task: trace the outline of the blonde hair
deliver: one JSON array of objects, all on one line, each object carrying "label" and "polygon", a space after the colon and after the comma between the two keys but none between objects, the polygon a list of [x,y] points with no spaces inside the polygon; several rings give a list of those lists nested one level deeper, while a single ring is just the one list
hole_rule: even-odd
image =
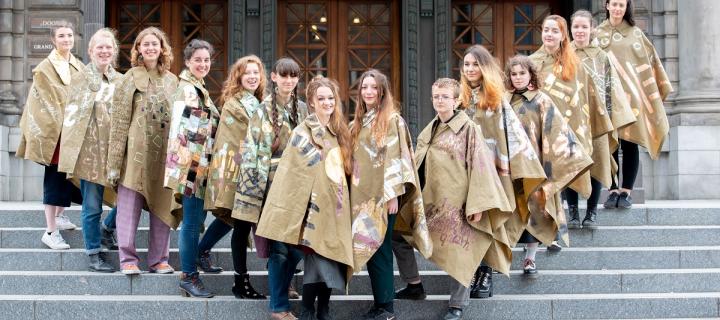
[{"label": "blonde hair", "polygon": [[110,39],[113,47],[113,55],[111,60],[111,64],[114,68],[117,64],[117,60],[119,53],[119,44],[116,37],[117,32],[113,29],[109,28],[101,28],[93,34],[88,43],[88,54],[91,60],[93,56],[92,53],[93,48],[99,40],[99,38],[104,37]]},{"label": "blonde hair", "polygon": [[[504,90],[504,86],[503,73],[500,68],[497,61],[483,45],[473,45],[465,50],[463,58],[469,54],[473,56],[477,61],[480,67],[481,78],[479,87],[481,88],[475,108],[479,110],[487,110],[496,111],[500,107]],[[472,101],[472,87],[461,65],[461,88],[460,103],[461,107],[467,109]]]},{"label": "blonde hair", "polygon": [[343,161],[343,167],[346,175],[350,175],[352,171],[352,149],[353,143],[348,126],[347,121],[343,113],[343,109],[339,92],[339,86],[335,80],[320,77],[316,77],[306,86],[306,96],[308,103],[314,103],[316,98],[317,90],[322,87],[326,87],[330,89],[334,97],[335,101],[334,110],[330,118],[328,125],[335,132],[342,155]]},{"label": "blonde hair", "polygon": [[[369,69],[362,74],[358,80],[359,87],[361,88],[364,79],[371,77],[375,79],[378,89],[378,111],[377,116],[371,126],[371,133],[375,140],[377,146],[382,146],[385,137],[387,133],[387,129],[390,116],[393,113],[399,111],[397,107],[390,89],[391,88],[387,76],[375,69]],[[357,98],[358,104],[355,113],[353,125],[351,131],[354,143],[356,144],[363,126],[363,119],[368,110],[368,107],[362,97],[362,90],[358,89],[357,94]]]},{"label": "blonde hair", "polygon": [[439,78],[432,84],[432,88],[451,89],[453,93],[453,98],[458,98],[460,94],[460,85],[458,81],[454,79],[448,78]]},{"label": "blonde hair", "polygon": [[139,52],[139,47],[143,38],[146,36],[151,35],[157,37],[161,45],[161,54],[158,59],[157,66],[158,70],[161,74],[170,69],[173,59],[172,49],[166,35],[163,31],[155,27],[149,27],[144,29],[138,34],[131,50],[131,67],[144,66],[142,55]]},{"label": "blonde hair", "polygon": [[260,77],[259,85],[253,94],[259,101],[263,101],[267,82],[267,78],[264,66],[260,58],[255,55],[248,55],[239,59],[233,64],[227,78],[224,82],[219,104],[222,105],[229,100],[235,95],[245,89],[242,85],[241,79],[244,74],[248,64],[253,63],[257,64],[259,69]]},{"label": "blonde hair", "polygon": [[561,80],[568,81],[574,77],[575,77],[577,66],[579,62],[574,50],[570,47],[570,38],[567,23],[565,19],[558,15],[550,15],[543,20],[543,26],[547,20],[553,20],[558,24],[560,31],[564,37],[560,44],[560,48],[556,52],[552,54],[555,57],[556,61],[553,67],[553,74],[560,76]]}]

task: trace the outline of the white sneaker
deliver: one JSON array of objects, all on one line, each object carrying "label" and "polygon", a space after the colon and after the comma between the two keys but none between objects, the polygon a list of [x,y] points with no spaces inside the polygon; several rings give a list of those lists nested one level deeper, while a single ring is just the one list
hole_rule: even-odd
[{"label": "white sneaker", "polygon": [[70,248],[69,244],[67,244],[58,230],[57,230],[49,234],[43,231],[42,242],[52,249],[57,250],[62,250]]},{"label": "white sneaker", "polygon": [[55,218],[57,230],[72,230],[77,228],[77,226],[71,222],[67,216],[63,214],[64,215],[56,216]]}]

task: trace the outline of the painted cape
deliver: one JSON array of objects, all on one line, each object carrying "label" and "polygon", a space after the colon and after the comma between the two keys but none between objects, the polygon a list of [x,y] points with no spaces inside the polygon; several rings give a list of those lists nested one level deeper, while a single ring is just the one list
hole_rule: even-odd
[{"label": "painted cape", "polygon": [[[537,154],[532,146],[517,117],[508,103],[504,98],[496,111],[476,109],[479,88],[475,88],[470,102],[463,102],[463,106],[468,106],[467,110],[472,116],[473,121],[480,127],[495,160],[495,165],[504,190],[513,211],[512,215],[507,220],[520,219],[527,222],[531,215],[542,215],[541,212],[530,212],[535,208],[528,205],[531,196],[542,184],[546,179],[544,172]],[[515,235],[507,231],[505,223],[493,231],[494,242],[488,250],[483,261],[492,268],[508,275],[512,258],[511,248],[516,245],[520,235]]]},{"label": "painted cape", "polygon": [[540,215],[531,215],[529,221],[524,221],[524,225],[507,223],[508,232],[520,236],[525,228],[536,238],[546,244],[551,243],[557,233],[569,246],[569,238],[565,214],[560,196],[561,191],[582,173],[588,170],[593,163],[591,158],[576,141],[577,139],[572,129],[549,97],[540,91],[527,91],[521,94],[513,94],[508,97],[528,137],[530,143],[540,158],[547,180],[542,186],[545,197],[545,204],[543,209],[537,201],[530,201],[530,206],[537,206],[530,212],[540,212],[544,210],[550,216]]},{"label": "painted cape", "polygon": [[231,224],[229,219],[233,206],[235,190],[239,181],[240,165],[242,158],[241,144],[245,137],[250,119],[260,106],[260,102],[250,92],[242,91],[223,103],[214,143],[212,159],[207,185],[205,204],[206,209],[211,210],[215,216]]},{"label": "painted cape", "polygon": [[111,114],[112,120],[107,169],[108,176],[119,175],[118,184],[144,195],[149,211],[154,214],[170,227],[176,228],[181,220],[182,211],[172,207],[172,191],[163,187],[165,164],[173,95],[177,89],[177,77],[168,71],[161,75],[156,71],[147,71],[144,66],[130,68],[121,80],[115,95]]},{"label": "painted cape", "polygon": [[[263,102],[251,120],[242,147],[239,182],[235,193],[232,218],[248,221],[254,223],[258,222],[268,187],[271,183],[279,162],[280,156],[287,145],[294,128],[308,116],[307,106],[302,101],[298,101],[297,114],[292,115],[292,107],[290,103],[284,106],[277,104],[273,107],[270,95]],[[272,118],[275,114],[282,123],[280,129],[279,145],[274,154],[271,149],[275,137]]]},{"label": "painted cape", "polygon": [[[415,157],[423,184],[422,191],[428,228],[433,245],[433,253],[430,260],[439,266],[464,286],[468,287],[473,277],[475,270],[466,266],[478,266],[494,241],[493,231],[512,215],[512,209],[495,167],[494,155],[487,145],[481,131],[463,110],[458,112],[445,124],[436,116],[419,135]],[[470,222],[467,217],[476,213],[484,213],[479,222]]]},{"label": "painted cape", "polygon": [[[584,148],[586,154],[594,155],[593,158],[600,161],[594,165],[598,181],[605,181],[612,176],[612,163],[608,160],[612,157],[606,151],[610,149],[608,138],[592,141],[612,132],[613,126],[604,103],[601,99],[593,81],[583,67],[579,65],[574,78],[565,82],[559,75],[563,69],[555,70],[555,57],[547,52],[543,46],[530,56],[543,77],[542,92],[551,98],[555,105],[562,113],[566,121],[572,128],[577,138],[578,143]],[[592,189],[590,183],[590,172],[586,172],[573,182],[569,187],[576,191],[584,197],[589,197]],[[596,155],[594,151],[594,143],[600,144]]]},{"label": "painted cape", "polygon": [[294,129],[278,166],[275,178],[267,195],[267,200],[258,224],[256,234],[263,237],[295,245],[307,246],[323,257],[353,267],[353,259],[351,225],[350,198],[346,177],[343,167],[343,157],[335,134],[327,127],[323,126],[313,113]]},{"label": "painted cape", "polygon": [[636,122],[619,130],[619,137],[624,140],[646,147],[652,159],[657,159],[665,139],[669,131],[669,125],[663,102],[673,90],[659,57],[653,45],[640,28],[631,26],[624,20],[618,27],[612,27],[607,19],[597,28],[597,37],[600,47],[606,51],[608,59],[617,72],[634,114],[637,118]]},{"label": "painted cape", "polygon": [[[619,80],[616,70],[610,63],[606,53],[596,45],[592,44],[584,48],[579,48],[572,44],[583,67],[595,84],[596,91],[600,97],[600,101],[604,103],[613,125],[613,130],[611,134],[593,139],[593,160],[595,164],[591,168],[590,175],[606,187],[610,187],[612,182],[616,177],[618,166],[611,155],[618,149],[618,139],[617,130],[635,122],[636,118],[632,111],[626,94]],[[610,172],[602,169],[609,165],[611,168]]]},{"label": "painted cape", "polygon": [[417,172],[413,159],[413,150],[409,131],[400,114],[394,113],[389,117],[386,136],[381,147],[377,145],[371,133],[371,126],[377,115],[374,109],[366,113],[353,155],[353,169],[350,188],[351,193],[354,270],[358,271],[372,256],[383,242],[387,228],[387,201],[398,197],[398,215],[393,231],[398,232],[426,258],[430,257],[432,252],[432,244],[427,226]]},{"label": "painted cape", "polygon": [[64,114],[68,97],[68,90],[72,80],[72,75],[85,69],[82,63],[71,54],[69,61],[65,60],[56,50],[52,50],[48,57],[33,69],[33,82],[31,86],[19,125],[21,132],[20,142],[15,156],[44,165],[50,164],[59,141],[63,124]]},{"label": "painted cape", "polygon": [[168,139],[168,147],[165,167],[164,186],[174,191],[176,201],[181,204],[183,195],[204,199],[207,186],[207,180],[215,136],[220,115],[211,98],[202,79],[197,79],[189,70],[185,70],[179,76],[180,80],[178,88],[175,93]]}]

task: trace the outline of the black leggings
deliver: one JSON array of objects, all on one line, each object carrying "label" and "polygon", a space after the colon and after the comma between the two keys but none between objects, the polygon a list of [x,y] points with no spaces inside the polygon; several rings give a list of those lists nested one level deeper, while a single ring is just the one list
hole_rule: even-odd
[{"label": "black leggings", "polygon": [[[618,181],[620,181],[621,173],[622,171],[622,188],[625,189],[632,190],[635,182],[639,167],[639,156],[638,145],[632,142],[620,139],[619,149],[613,154],[616,163],[620,164],[619,157],[619,152],[622,148],[623,156],[621,170],[618,170]],[[613,182],[610,190],[617,190],[618,188],[616,182]]]},{"label": "black leggings", "polygon": [[247,253],[248,239],[252,225],[252,223],[242,220],[234,219],[234,227],[231,238],[231,247],[233,262],[233,266],[237,274],[243,274],[247,273]]},{"label": "black leggings", "polygon": [[[593,178],[591,178],[592,191],[590,196],[587,200],[587,209],[593,209],[597,207],[597,206],[602,188],[602,186],[600,182]],[[565,197],[569,206],[578,206],[578,193],[570,188],[565,188],[564,193]]]}]

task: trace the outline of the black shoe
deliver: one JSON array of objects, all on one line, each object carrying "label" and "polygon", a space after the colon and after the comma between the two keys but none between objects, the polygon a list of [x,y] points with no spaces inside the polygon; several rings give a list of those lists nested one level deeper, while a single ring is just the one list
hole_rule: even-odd
[{"label": "black shoe", "polygon": [[240,275],[235,273],[234,278],[234,284],[232,288],[232,292],[236,298],[241,299],[266,300],[266,296],[259,293],[253,288],[249,280],[249,275],[246,273]]},{"label": "black shoe", "polygon": [[632,208],[632,198],[628,193],[624,192],[621,192],[618,198],[617,207],[617,208],[622,209],[628,209]]},{"label": "black shoe", "polygon": [[552,253],[557,253],[561,251],[562,249],[562,247],[557,240],[556,240],[551,243],[551,244],[547,246],[547,251],[551,252]]},{"label": "black shoe", "polygon": [[618,203],[619,193],[617,192],[610,192],[607,199],[604,204],[604,208],[609,209],[614,209],[618,208]]},{"label": "black shoe", "polygon": [[197,265],[203,272],[208,273],[219,273],[223,271],[223,268],[215,266],[213,264],[211,256],[209,249],[208,251],[200,252],[199,255],[197,262]]},{"label": "black shoe", "polygon": [[107,260],[105,256],[105,252],[100,252],[98,253],[89,255],[89,265],[88,267],[89,271],[97,272],[110,273],[115,272],[115,268],[107,262]]},{"label": "black shoe", "polygon": [[462,319],[463,311],[461,308],[454,307],[450,307],[449,306],[448,311],[444,317],[443,316],[443,320],[458,320]]},{"label": "black shoe", "polygon": [[396,317],[394,313],[388,311],[383,308],[375,307],[374,305],[374,307],[370,309],[367,313],[362,316],[362,319],[367,320],[396,320]]},{"label": "black shoe", "polygon": [[316,316],[315,315],[315,311],[313,307],[313,309],[309,309],[303,306],[301,306],[301,312],[298,318],[298,320],[318,320]]},{"label": "black shoe", "polygon": [[330,308],[329,304],[332,291],[333,290],[329,288],[324,288],[324,292],[320,292],[317,297],[317,311],[316,315],[318,320],[332,320],[330,313]]},{"label": "black shoe", "polygon": [[570,218],[570,219],[567,224],[568,228],[571,229],[575,229],[583,227],[579,218],[579,210],[577,205],[571,205],[568,207],[568,211]]},{"label": "black shoe", "polygon": [[400,290],[395,292],[394,299],[417,300],[422,300],[426,299],[426,293],[421,282],[417,284],[409,284],[404,288]]},{"label": "black shoe", "polygon": [[524,267],[523,269],[523,273],[526,277],[533,278],[537,276],[538,272],[534,260],[526,259],[523,262]]},{"label": "black shoe", "polygon": [[204,286],[203,282],[200,280],[198,272],[194,272],[189,274],[181,273],[181,278],[179,282],[180,291],[182,296],[188,297],[203,298],[210,298],[214,297],[214,294],[207,290]]},{"label": "black shoe", "polygon": [[476,272],[476,278],[477,280],[474,284],[471,290],[470,297],[475,299],[479,299],[492,297],[493,293],[492,292],[493,287],[492,282],[492,268],[485,266],[480,266]]},{"label": "black shoe", "polygon": [[597,227],[596,216],[597,214],[596,209],[588,209],[587,208],[585,217],[582,222],[583,227],[586,228],[593,229]]},{"label": "black shoe", "polygon": [[103,227],[101,227],[101,245],[105,247],[109,250],[118,250],[118,246],[116,237],[113,230],[109,230]]}]

